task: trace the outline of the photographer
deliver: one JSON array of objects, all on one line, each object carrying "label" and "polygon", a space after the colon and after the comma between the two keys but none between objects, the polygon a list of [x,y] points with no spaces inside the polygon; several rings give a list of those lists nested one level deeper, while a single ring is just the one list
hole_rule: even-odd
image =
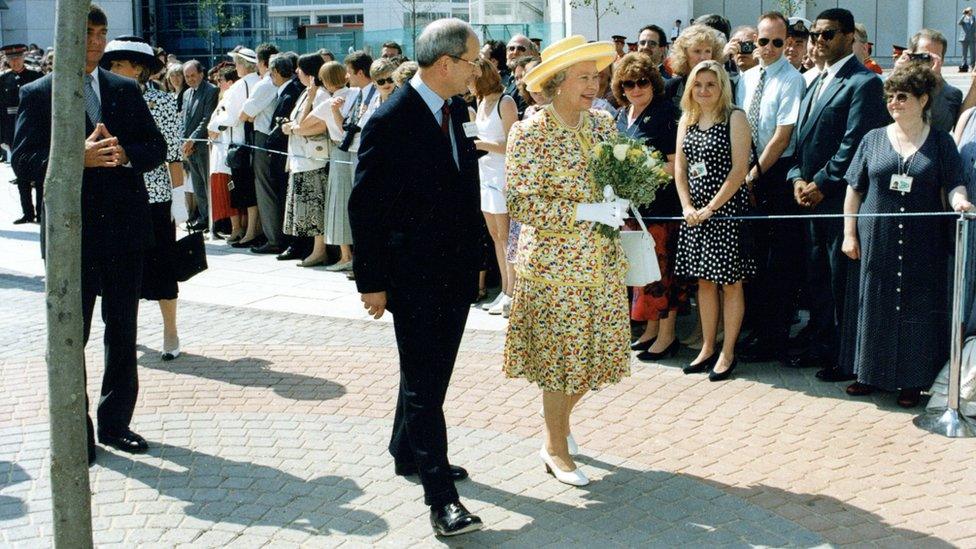
[{"label": "photographer", "polygon": [[932,94],[932,104],[929,114],[932,127],[948,132],[952,132],[962,108],[963,98],[960,90],[948,84],[942,76],[942,69],[948,42],[942,33],[936,30],[923,28],[913,35],[909,42],[907,50],[896,60],[895,69],[901,68],[912,62],[922,63],[930,67],[938,78],[940,85],[939,89]]},{"label": "photographer", "polygon": [[739,75],[758,65],[759,61],[755,55],[756,50],[757,28],[750,26],[742,26],[735,29],[729,42],[725,47],[723,53],[726,59],[730,59],[734,64],[738,74],[732,74],[731,79],[734,87],[738,84]]}]

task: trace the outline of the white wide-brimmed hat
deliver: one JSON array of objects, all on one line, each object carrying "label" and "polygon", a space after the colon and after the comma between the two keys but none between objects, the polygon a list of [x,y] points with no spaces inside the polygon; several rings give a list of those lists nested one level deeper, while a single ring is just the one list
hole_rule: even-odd
[{"label": "white wide-brimmed hat", "polygon": [[257,55],[254,50],[249,48],[243,47],[235,51],[228,52],[227,56],[234,57],[240,57],[245,60],[253,64],[257,64]]},{"label": "white wide-brimmed hat", "polygon": [[561,71],[577,63],[587,61],[596,61],[597,70],[601,71],[612,63],[616,57],[615,47],[609,42],[596,42],[588,43],[583,35],[574,35],[555,42],[543,50],[541,54],[541,63],[530,70],[523,78],[529,92],[541,92],[543,86],[548,80]]}]

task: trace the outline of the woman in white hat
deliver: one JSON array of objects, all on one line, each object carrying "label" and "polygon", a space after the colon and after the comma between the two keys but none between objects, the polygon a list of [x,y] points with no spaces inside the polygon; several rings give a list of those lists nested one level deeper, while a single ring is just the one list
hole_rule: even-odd
[{"label": "woman in white hat", "polygon": [[144,98],[157,125],[167,142],[166,163],[144,174],[144,182],[148,192],[155,244],[147,254],[143,271],[142,298],[159,302],[164,328],[162,360],[172,360],[180,355],[180,346],[176,323],[178,285],[173,267],[176,231],[171,212],[172,188],[184,184],[181,157],[182,122],[174,95],[147,85],[151,76],[162,69],[163,64],[155,55],[151,46],[138,37],[120,37],[108,43],[102,61],[103,66],[116,74],[137,80],[143,90]]},{"label": "woman in white hat", "polygon": [[516,282],[505,350],[504,371],[508,377],[522,377],[541,386],[547,437],[539,453],[548,471],[563,483],[581,486],[590,482],[570,456],[577,450],[570,434],[570,412],[586,392],[617,381],[629,374],[629,327],[625,281],[626,263],[619,240],[594,229],[598,223],[616,228],[622,225],[626,201],[604,202],[601,187],[588,176],[587,163],[592,147],[618,133],[611,115],[591,108],[599,90],[599,73],[615,59],[614,47],[608,42],[589,43],[581,36],[572,36],[554,43],[542,52],[542,62],[523,77],[528,90],[545,94],[553,101],[534,117],[513,126],[507,142],[506,167],[508,209],[512,218],[524,224],[520,235]]}]

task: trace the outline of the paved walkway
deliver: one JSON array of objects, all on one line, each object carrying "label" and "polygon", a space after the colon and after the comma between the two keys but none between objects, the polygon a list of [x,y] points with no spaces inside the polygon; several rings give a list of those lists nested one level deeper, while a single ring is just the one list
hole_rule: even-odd
[{"label": "paved walkway", "polygon": [[[520,380],[507,380],[499,373],[504,333],[497,329],[468,329],[446,405],[453,461],[470,468],[472,480],[458,484],[465,502],[486,520],[488,530],[451,541],[431,536],[417,483],[395,476],[385,447],[397,384],[395,344],[390,324],[359,319],[326,304],[356,300],[351,287],[315,297],[331,274],[315,271],[298,298],[317,314],[294,310],[293,301],[271,299],[262,310],[240,303],[200,302],[185,287],[179,320],[185,355],[168,364],[157,360],[162,326],[153,304],[143,305],[140,323],[140,397],[133,427],[152,442],[150,454],[134,456],[99,447],[98,463],[91,469],[96,543],[107,546],[423,546],[663,546],[692,545],[771,546],[864,545],[890,547],[976,547],[976,474],[971,466],[976,440],[949,440],[920,431],[911,424],[912,415],[894,406],[892,394],[852,400],[843,393],[843,384],[819,384],[809,370],[793,371],[770,365],[745,365],[730,382],[716,384],[678,370],[690,353],[654,366],[634,362],[632,377],[582,400],[573,430],[584,451],[580,463],[596,482],[585,488],[570,488],[547,477],[535,454],[540,443],[539,390]],[[0,251],[5,259],[0,282],[0,545],[31,547],[51,543],[43,282],[33,254],[32,227],[10,227],[16,203],[0,191]],[[248,289],[239,276],[247,273],[270,292],[290,292],[296,283],[282,273],[231,268],[234,261],[259,266],[275,260],[235,254],[213,258],[210,287]],[[102,358],[98,322],[87,353],[90,393],[98,389]]]}]

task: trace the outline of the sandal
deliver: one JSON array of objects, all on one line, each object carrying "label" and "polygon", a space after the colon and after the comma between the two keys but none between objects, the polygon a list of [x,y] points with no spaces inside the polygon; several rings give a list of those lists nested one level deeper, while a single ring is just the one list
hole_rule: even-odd
[{"label": "sandal", "polygon": [[918,405],[921,397],[921,389],[914,388],[916,389],[902,389],[897,400],[898,405],[903,408],[912,408]]},{"label": "sandal", "polygon": [[848,395],[857,397],[870,395],[874,392],[874,388],[870,385],[858,382],[854,382],[847,387],[845,391]]}]

